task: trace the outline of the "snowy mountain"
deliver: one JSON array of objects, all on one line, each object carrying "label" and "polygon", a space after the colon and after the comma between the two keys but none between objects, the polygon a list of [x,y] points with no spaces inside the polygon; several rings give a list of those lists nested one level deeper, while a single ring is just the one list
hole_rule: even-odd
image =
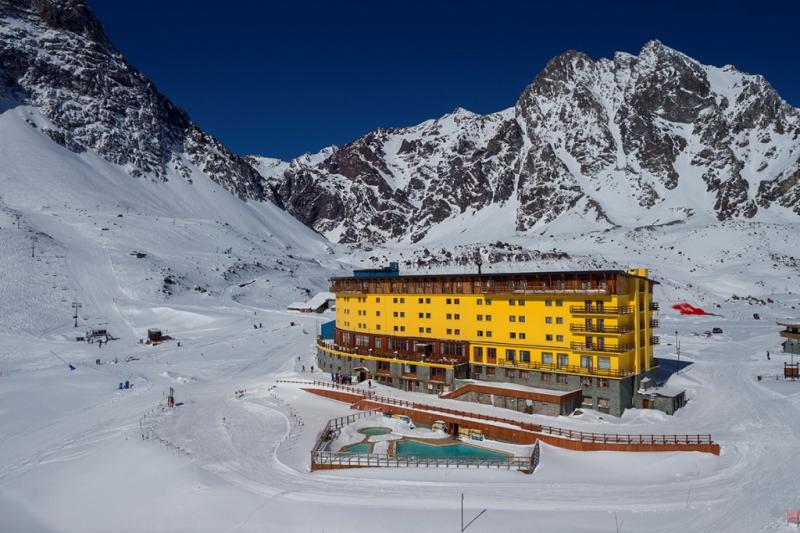
[{"label": "snowy mountain", "polygon": [[108,161],[121,166],[132,176],[163,180],[171,173],[190,182],[195,172],[202,172],[226,189],[242,198],[259,200],[265,198],[260,176],[253,168],[211,136],[198,128],[185,112],[160,93],[150,80],[128,63],[110,42],[97,18],[82,2],[75,0],[4,0],[0,5],[0,111],[18,104],[34,105],[50,123],[41,132],[76,154],[91,149]]},{"label": "snowy mountain", "polygon": [[796,222],[800,211],[800,112],[782,100],[763,77],[741,73],[731,66],[717,68],[700,63],[653,40],[636,56],[624,53],[596,61],[579,52],[569,51],[551,60],[523,92],[514,108],[483,116],[461,109],[413,127],[376,130],[341,148],[333,148],[283,164],[258,164],[259,158],[251,158],[266,179],[274,201],[333,241],[348,243],[419,242],[436,226],[447,220],[460,220],[458,230],[478,231],[488,218],[504,227],[507,235],[559,230],[560,225],[590,229],[640,226],[692,219],[706,222],[735,219]]},{"label": "snowy mountain", "polygon": [[81,323],[107,324],[110,329],[132,335],[137,318],[129,313],[130,302],[138,301],[156,309],[167,301],[206,306],[210,300],[246,305],[267,303],[279,307],[326,287],[331,270],[340,268],[329,242],[268,200],[264,194],[262,177],[248,164],[195,125],[112,47],[100,24],[83,3],[70,0],[4,1],[0,1],[0,257],[4,281],[0,286],[0,295],[5,303],[0,335],[8,332],[48,335],[70,325],[71,302],[82,302]]}]

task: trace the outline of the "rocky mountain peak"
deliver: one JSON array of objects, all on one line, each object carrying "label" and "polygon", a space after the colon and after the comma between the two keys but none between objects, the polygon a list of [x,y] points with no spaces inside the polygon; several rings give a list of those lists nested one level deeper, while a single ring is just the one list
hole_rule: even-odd
[{"label": "rocky mountain peak", "polygon": [[31,0],[27,3],[23,0],[18,4],[29,4],[38,14],[45,23],[52,29],[72,32],[87,38],[99,44],[110,45],[110,42],[99,20],[84,2],[77,0]]},{"label": "rocky mountain peak", "polygon": [[[334,241],[354,243],[377,243],[400,240],[421,241],[436,227],[436,235],[448,233],[440,226],[452,224],[465,230],[486,211],[499,213],[490,220],[510,225],[517,232],[541,231],[553,225],[591,229],[684,220],[692,216],[718,219],[797,216],[800,212],[798,111],[784,102],[762,77],[743,74],[728,66],[721,68],[706,66],[655,39],[644,44],[638,55],[620,52],[611,59],[594,60],[586,54],[572,49],[548,61],[510,110],[483,116],[459,110],[414,127],[375,131],[328,155],[292,163],[284,174],[268,178],[277,201]],[[308,210],[310,200],[317,208]]]}]

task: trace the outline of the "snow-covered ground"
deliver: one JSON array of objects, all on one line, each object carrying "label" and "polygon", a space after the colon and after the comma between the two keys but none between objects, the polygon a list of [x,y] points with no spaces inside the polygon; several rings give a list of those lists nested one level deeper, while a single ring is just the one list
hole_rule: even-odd
[{"label": "snow-covered ground", "polygon": [[[534,475],[492,470],[418,469],[369,469],[309,473],[309,450],[327,420],[350,412],[344,404],[303,392],[299,385],[276,383],[281,378],[328,379],[312,372],[315,331],[329,316],[285,312],[285,304],[326,288],[329,275],[349,271],[348,262],[416,252],[398,249],[354,253],[335,247],[270,204],[242,203],[198,174],[191,185],[176,177],[164,183],[132,178],[88,153],[72,155],[25,124],[25,107],[0,114],[0,302],[0,531],[239,531],[452,531],[458,527],[460,494],[464,492],[469,515],[488,509],[469,531],[613,532],[619,520],[623,531],[785,531],[785,509],[800,507],[800,470],[795,459],[800,449],[800,384],[774,380],[783,368],[775,319],[796,314],[798,269],[793,259],[796,225],[732,223],[517,238],[528,249],[568,251],[570,258],[526,265],[491,265],[484,270],[648,265],[658,280],[662,342],[656,349],[666,372],[674,359],[673,332],[681,338],[681,360],[693,363],[669,379],[670,386],[686,388],[690,403],[671,417],[655,411],[628,410],[620,419],[588,411],[580,416],[549,418],[452,401],[448,404],[590,431],[645,433],[711,433],[723,448],[720,457],[696,453],[583,453],[542,446],[541,465]],[[102,347],[73,340],[88,327],[105,327],[119,339]],[[686,300],[723,315],[719,317],[680,317],[668,304]],[[174,339],[155,347],[138,343],[149,327],[158,327]],[[463,244],[452,230],[439,241],[419,245],[440,248]],[[179,407],[161,410],[168,387],[174,387]],[[72,301],[82,302],[78,329],[72,325]],[[708,338],[701,334],[717,325],[725,332]],[[415,396],[392,389],[380,390],[397,397]],[[134,388],[118,391],[118,383],[129,380]],[[418,394],[427,403],[446,401]]]}]

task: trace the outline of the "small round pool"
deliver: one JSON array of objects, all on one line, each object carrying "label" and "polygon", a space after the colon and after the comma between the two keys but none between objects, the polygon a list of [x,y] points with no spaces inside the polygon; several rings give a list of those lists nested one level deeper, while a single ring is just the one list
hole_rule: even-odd
[{"label": "small round pool", "polygon": [[364,428],[358,429],[358,432],[365,435],[372,436],[381,435],[385,435],[391,433],[393,429],[386,427],[368,427]]}]

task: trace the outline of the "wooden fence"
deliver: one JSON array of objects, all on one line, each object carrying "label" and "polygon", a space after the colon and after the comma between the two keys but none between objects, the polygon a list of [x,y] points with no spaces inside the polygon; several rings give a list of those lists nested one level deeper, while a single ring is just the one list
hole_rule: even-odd
[{"label": "wooden fence", "polygon": [[311,471],[331,469],[369,467],[420,467],[433,468],[444,467],[467,468],[491,468],[515,470],[525,473],[532,473],[539,464],[540,450],[537,442],[530,457],[510,456],[506,459],[484,459],[460,456],[448,457],[434,457],[407,455],[366,453],[334,452],[326,449],[338,436],[342,428],[362,418],[380,414],[380,410],[372,409],[330,419],[318,436],[311,453]]},{"label": "wooden fence", "polygon": [[572,430],[559,427],[538,424],[474,412],[470,412],[378,395],[373,391],[355,387],[328,382],[319,381],[279,380],[280,382],[297,383],[339,390],[389,406],[395,406],[441,413],[455,416],[511,425],[529,431],[553,436],[578,442],[628,445],[667,446],[671,447],[680,446],[709,446],[714,444],[711,434],[621,434],[597,433]]}]

